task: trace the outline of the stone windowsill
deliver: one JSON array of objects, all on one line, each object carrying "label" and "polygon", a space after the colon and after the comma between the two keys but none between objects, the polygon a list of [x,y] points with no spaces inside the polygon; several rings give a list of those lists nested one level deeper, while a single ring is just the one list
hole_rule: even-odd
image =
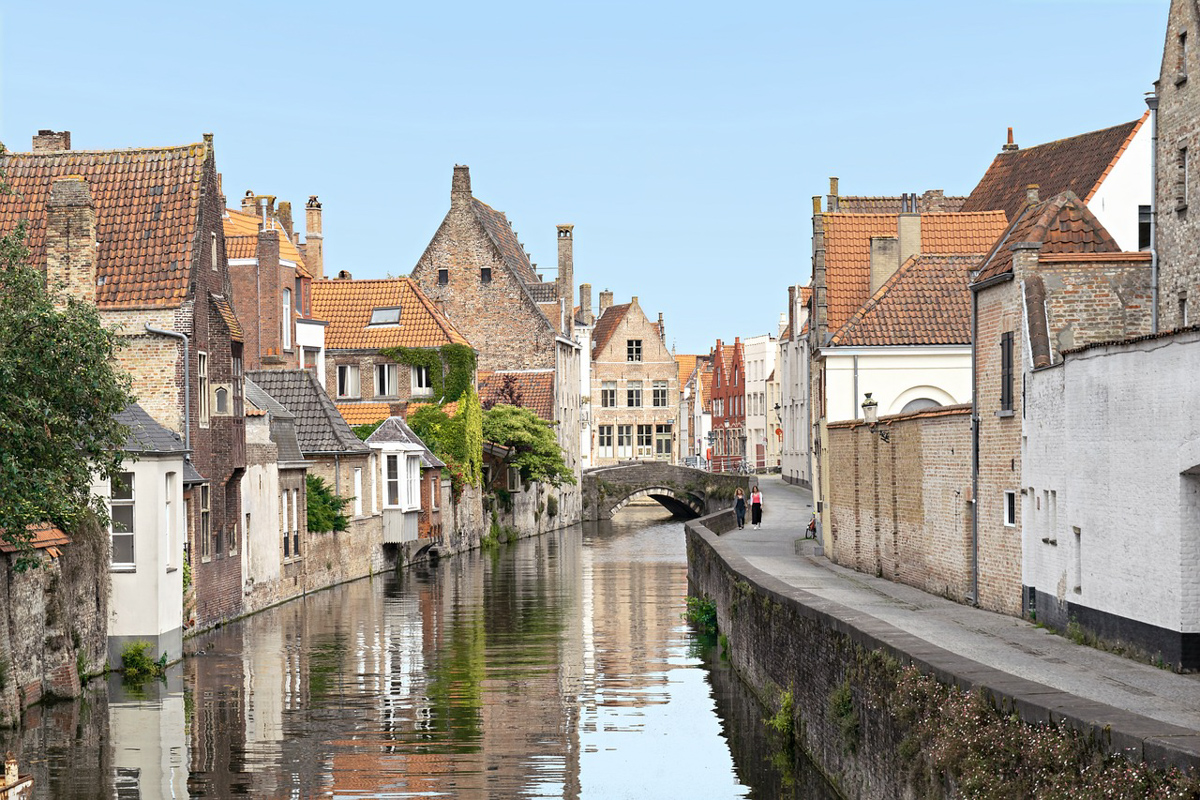
[{"label": "stone windowsill", "polygon": [[1010,418],[1014,416],[1014,411],[1011,409],[1001,409],[996,412],[996,416],[1000,418]]}]

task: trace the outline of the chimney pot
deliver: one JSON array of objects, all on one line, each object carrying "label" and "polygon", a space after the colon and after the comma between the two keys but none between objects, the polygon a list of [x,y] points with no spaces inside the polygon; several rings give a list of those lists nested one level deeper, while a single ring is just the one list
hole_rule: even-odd
[{"label": "chimney pot", "polygon": [[1002,147],[1002,151],[1014,151],[1019,149],[1018,145],[1014,143],[1013,129],[1010,125],[1007,130],[1007,142]]}]

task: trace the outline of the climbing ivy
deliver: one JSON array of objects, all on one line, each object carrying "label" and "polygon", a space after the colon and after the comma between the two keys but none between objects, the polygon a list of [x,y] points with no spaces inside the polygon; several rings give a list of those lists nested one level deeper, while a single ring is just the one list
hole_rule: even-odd
[{"label": "climbing ivy", "polygon": [[476,354],[470,346],[458,344],[449,344],[436,348],[393,347],[382,350],[381,355],[411,367],[424,367],[428,370],[433,396],[440,402],[452,402],[460,399],[467,390],[472,388],[476,366]]}]

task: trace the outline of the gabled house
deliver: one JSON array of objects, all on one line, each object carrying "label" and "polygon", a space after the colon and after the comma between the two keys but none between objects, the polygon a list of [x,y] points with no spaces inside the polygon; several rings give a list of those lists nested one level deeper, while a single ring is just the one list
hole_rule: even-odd
[{"label": "gabled house", "polygon": [[778,425],[778,416],[770,387],[776,368],[777,340],[775,335],[767,334],[747,338],[742,344],[745,358],[745,396],[747,451],[748,466],[756,471],[779,467],[779,454],[778,437],[775,432]]},{"label": "gabled house", "polygon": [[441,512],[442,502],[442,470],[445,466],[401,418],[396,416],[387,418],[365,441],[374,451],[381,471],[379,479],[383,492],[383,542],[393,544],[415,543],[415,549],[441,544],[443,540]]},{"label": "gabled house", "polygon": [[[450,208],[410,277],[477,350],[480,371],[540,371],[550,375],[553,383],[553,410],[556,432],[567,465],[580,477],[580,368],[581,352],[573,337],[573,225],[557,226],[558,274],[555,281],[542,281],[506,216],[473,196],[468,166],[454,167]],[[582,509],[579,486],[563,486],[558,520],[565,525],[579,520]]]},{"label": "gabled house", "polygon": [[615,465],[621,459],[653,459],[674,463],[679,367],[665,343],[661,314],[657,325],[648,319],[634,296],[630,303],[613,305],[611,292],[602,292],[599,313],[592,336],[591,363],[592,386],[589,394],[601,402],[593,404],[593,421],[596,434],[594,466]]},{"label": "gabled house", "polygon": [[713,370],[713,358],[711,354],[697,356],[695,365],[687,379],[682,392],[681,415],[687,415],[689,434],[686,444],[685,464],[703,469],[710,469],[712,420],[712,409],[711,390]]},{"label": "gabled house", "polygon": [[809,370],[810,362],[807,344],[809,304],[812,296],[811,286],[788,286],[788,322],[779,340],[780,426],[784,433],[780,444],[781,476],[789,483],[811,488],[811,419],[809,415]]},{"label": "gabled house", "polygon": [[314,282],[313,287],[315,315],[329,321],[326,333],[326,367],[323,377],[326,390],[346,419],[356,425],[374,423],[398,414],[409,401],[437,402],[429,366],[400,363],[380,352],[392,347],[434,349],[453,344],[471,347],[470,343],[409,277],[373,280],[334,279]]},{"label": "gabled house", "polygon": [[713,366],[711,396],[712,405],[711,418],[711,469],[721,473],[747,468],[747,446],[745,400],[745,373],[743,347],[740,337],[736,337],[732,347],[728,347],[718,338],[712,357]]},{"label": "gabled house", "polygon": [[9,152],[0,162],[12,191],[0,197],[0,230],[12,230],[20,219],[27,220],[31,262],[45,269],[48,281],[65,284],[74,296],[96,304],[105,323],[116,329],[126,344],[118,353],[119,365],[131,374],[140,405],[156,423],[181,435],[197,475],[184,485],[182,514],[188,525],[188,553],[196,592],[195,623],[206,627],[242,613],[240,480],[246,466],[242,386],[244,333],[232,305],[212,136],[183,146],[95,151],[72,150],[70,132],[43,131],[34,138],[32,152]]}]

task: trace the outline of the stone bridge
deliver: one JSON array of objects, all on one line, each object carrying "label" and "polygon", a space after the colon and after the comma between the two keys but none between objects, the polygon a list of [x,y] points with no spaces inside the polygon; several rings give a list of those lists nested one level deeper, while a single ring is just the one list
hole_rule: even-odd
[{"label": "stone bridge", "polygon": [[748,495],[749,476],[713,473],[658,461],[629,461],[615,466],[594,468],[583,473],[583,520],[609,520],[628,503],[643,497],[648,497],[658,502],[676,516],[684,518],[698,517],[731,506],[735,489],[740,485]]}]

